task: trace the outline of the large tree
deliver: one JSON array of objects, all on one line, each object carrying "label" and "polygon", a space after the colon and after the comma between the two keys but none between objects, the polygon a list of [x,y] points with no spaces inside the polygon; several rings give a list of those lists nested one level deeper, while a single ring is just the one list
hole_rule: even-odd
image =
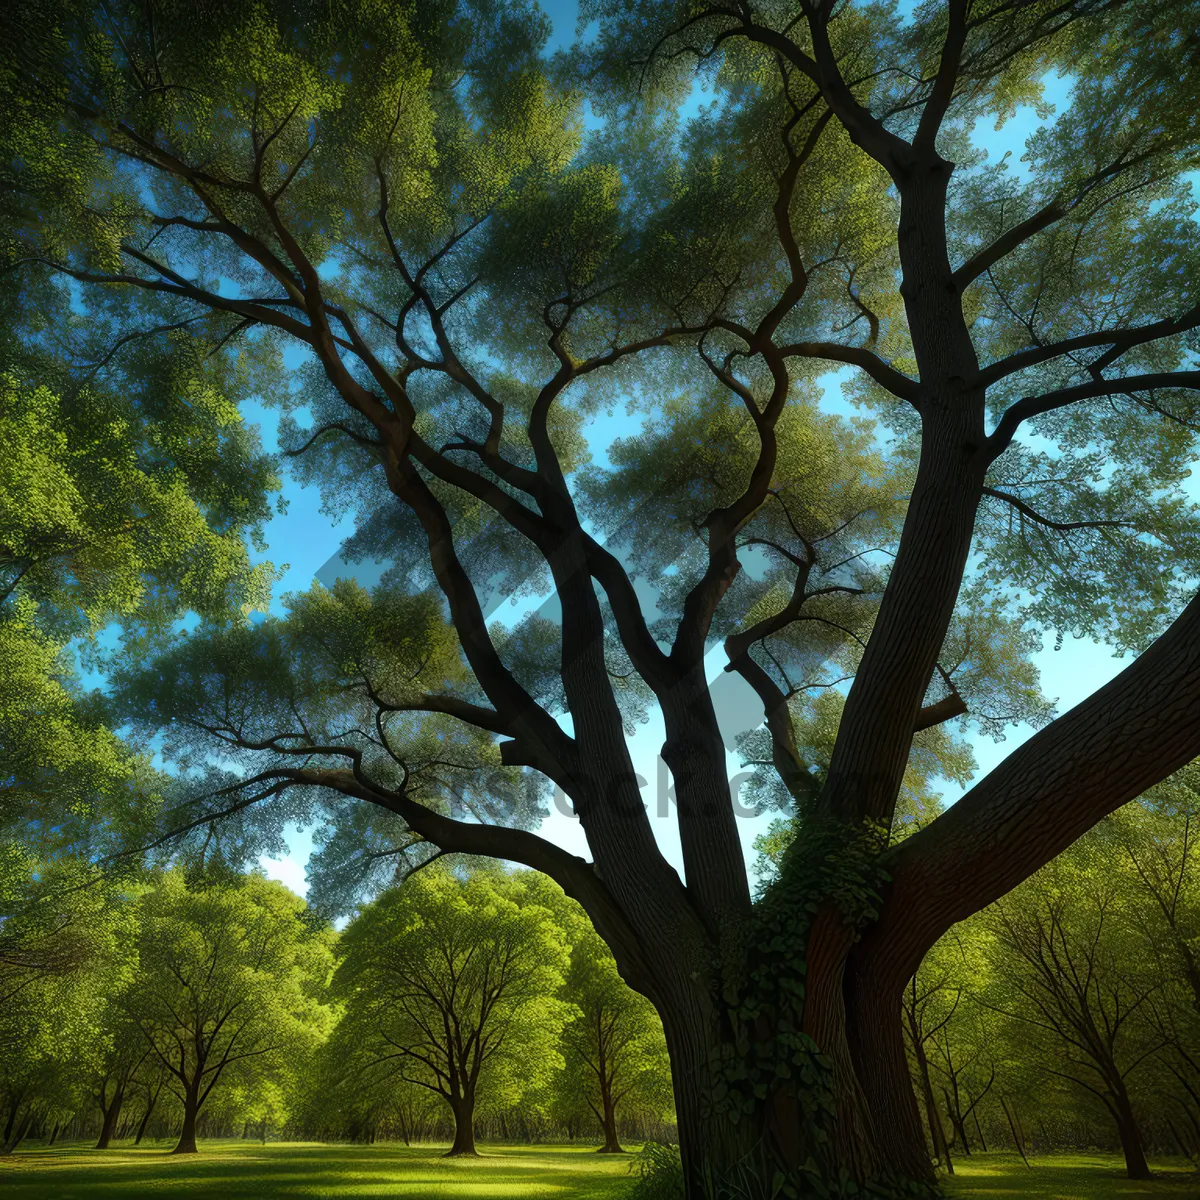
[{"label": "large tree", "polygon": [[517,1097],[560,1062],[555,1045],[571,1007],[557,998],[568,961],[563,935],[529,881],[492,872],[477,872],[465,879],[433,866],[370,905],[346,929],[339,948],[343,957],[334,984],[347,1005],[342,1033],[351,1032],[368,1055],[368,1083],[391,1077],[441,1096],[453,1113],[454,1137],[449,1156],[475,1156],[476,1101],[507,1090]]},{"label": "large tree", "polygon": [[174,1153],[196,1153],[197,1118],[214,1091],[251,1071],[253,1087],[260,1091],[299,1054],[312,1049],[327,1032],[328,1011],[319,1000],[333,963],[325,932],[305,922],[302,901],[280,884],[255,875],[189,886],[180,872],[164,873],[140,902],[139,972],[121,1001],[149,1051],[170,1076],[168,1086],[182,1105],[182,1125]]},{"label": "large tree", "polygon": [[[382,590],[297,597],[291,619],[201,630],[128,688],[132,715],[196,765],[197,801],[178,829],[287,792],[332,822],[331,862],[443,851],[500,856],[545,871],[585,907],[629,982],[654,1002],[664,1021],[690,1188],[760,1154],[768,1174],[931,1177],[905,1059],[899,995],[926,952],[950,926],[1007,892],[1110,812],[1200,754],[1200,600],[1192,599],[1198,523],[1182,487],[1195,441],[1196,238],[1186,174],[1198,161],[1194,7],[1183,0],[944,0],[905,13],[883,4],[617,0],[587,7],[597,36],[552,69],[539,54],[548,22],[518,0],[228,4],[24,2],[5,18],[2,122],[9,258],[32,278],[60,277],[116,354],[193,319],[212,346],[288,344],[302,351],[298,379],[270,396],[298,413],[283,432],[302,469],[362,518],[351,552],[393,563]],[[899,797],[964,764],[950,721],[997,733],[1013,720],[1047,715],[1026,658],[1038,628],[1098,636],[1139,656],[1096,695],[1048,724],[919,833],[892,840]],[[760,803],[794,805],[800,828],[761,904],[752,904],[729,791],[707,655],[717,645],[763,706],[765,729],[745,742]],[[677,800],[683,879],[660,853],[639,794],[626,734],[645,702],[660,707]],[[522,767],[559,786],[575,806],[593,858],[585,862],[530,831],[530,790],[511,821],[492,800]],[[1043,78],[1070,68],[1069,100],[1054,124],[1029,140],[1020,173],[975,148],[972,126],[1043,102]],[[588,419],[621,397],[650,420],[608,448],[588,442]],[[874,427],[820,411],[818,373],[839,367]],[[556,600],[514,628],[487,623],[497,589]],[[716,106],[685,126],[677,115],[698,70]],[[217,750],[229,775],[206,793],[198,778]],[[344,814],[347,797],[374,807],[378,820]]]}]

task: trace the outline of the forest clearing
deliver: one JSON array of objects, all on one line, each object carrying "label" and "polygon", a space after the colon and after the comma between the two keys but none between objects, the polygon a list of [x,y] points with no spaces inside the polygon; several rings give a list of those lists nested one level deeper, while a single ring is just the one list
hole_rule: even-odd
[{"label": "forest clearing", "polygon": [[[287,1197],[291,1200],[355,1200],[359,1197],[430,1198],[434,1200],[552,1200],[608,1200],[627,1195],[630,1173],[629,1156],[597,1156],[591,1147],[490,1145],[481,1147],[481,1158],[468,1161],[449,1159],[434,1147],[372,1146],[334,1146],[306,1143],[256,1145],[242,1142],[212,1142],[201,1159],[166,1157],[162,1147],[134,1151],[117,1148],[103,1155],[79,1146],[38,1152],[19,1161],[0,1161],[0,1186],[11,1200],[77,1200],[85,1196],[124,1200],[169,1193],[195,1200]],[[1196,1196],[1191,1170],[1178,1160],[1155,1162],[1155,1179],[1135,1182],[1124,1176],[1122,1159],[1113,1155],[1058,1154],[1037,1158],[1027,1168],[1015,1154],[974,1155],[948,1184],[947,1195],[955,1200],[1000,1200],[1007,1197],[1036,1197],[1040,1200],[1131,1200]]]}]

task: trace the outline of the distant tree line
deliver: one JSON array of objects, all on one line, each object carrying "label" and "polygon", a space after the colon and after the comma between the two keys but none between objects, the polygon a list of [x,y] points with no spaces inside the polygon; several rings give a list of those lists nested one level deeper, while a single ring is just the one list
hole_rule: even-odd
[{"label": "distant tree line", "polygon": [[4,877],[7,913],[0,926],[0,1146],[11,1154],[28,1139],[94,1138],[100,1150],[118,1141],[171,1138],[177,1153],[195,1152],[199,1137],[296,1137],[329,1140],[450,1140],[452,1154],[474,1154],[476,1136],[519,1141],[593,1139],[608,1152],[620,1152],[622,1139],[671,1138],[673,1102],[662,1027],[650,1003],[624,985],[606,948],[577,906],[542,876],[488,866],[468,872],[432,866],[363,908],[340,934],[311,915],[297,895],[257,874],[192,878],[176,869],[116,882],[94,878],[82,865],[40,864],[12,854]]},{"label": "distant tree line", "polygon": [[[5,865],[6,912],[0,931],[0,1129],[6,1154],[27,1140],[94,1139],[97,1147],[171,1137],[178,1152],[194,1151],[201,1137],[283,1137],[333,1141],[450,1142],[452,1154],[474,1154],[476,1139],[529,1142],[586,1139],[613,1153],[626,1142],[674,1138],[670,1069],[660,1023],[649,1002],[624,985],[607,948],[576,904],[542,875],[485,864],[470,870],[433,863],[363,907],[341,932],[318,920],[282,885],[252,873],[193,877],[176,868],[108,881],[67,860],[42,865],[11,851]],[[1120,1149],[1133,1177],[1147,1174],[1147,1154],[1183,1154],[1200,1164],[1200,817],[1194,768],[1114,815],[1038,875],[940,940],[906,988],[902,1008],[912,1074],[932,1154],[950,1171],[959,1157],[1004,1147],[1026,1156],[1059,1149]],[[765,874],[792,834],[782,823],[758,842]]]}]

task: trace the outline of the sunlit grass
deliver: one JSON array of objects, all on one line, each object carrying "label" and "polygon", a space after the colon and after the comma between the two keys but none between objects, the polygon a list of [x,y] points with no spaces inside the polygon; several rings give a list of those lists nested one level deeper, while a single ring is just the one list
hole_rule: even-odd
[{"label": "sunlit grass", "polygon": [[603,1200],[620,1196],[628,1188],[628,1157],[599,1157],[592,1147],[538,1147],[484,1146],[479,1160],[445,1159],[441,1148],[392,1146],[354,1147],[317,1144],[271,1144],[264,1146],[243,1142],[207,1142],[197,1156],[171,1157],[169,1142],[151,1149],[94,1151],[77,1147],[32,1151],[0,1162],[0,1191],[6,1200],[111,1200],[169,1194],[196,1200],[201,1197],[286,1197],[290,1200],[339,1200],[351,1197],[431,1197],[449,1200],[506,1200],[510,1197]]},{"label": "sunlit grass", "polygon": [[1119,1156],[1092,1154],[1065,1154],[1032,1157],[1028,1168],[1016,1154],[972,1155],[955,1162],[956,1176],[946,1181],[946,1192],[957,1200],[1004,1200],[1009,1197],[1035,1197],[1039,1200],[1135,1200],[1142,1197],[1179,1197],[1200,1198],[1200,1178],[1183,1159],[1152,1161],[1155,1179],[1143,1182],[1129,1180],[1125,1174],[1123,1161]]},{"label": "sunlit grass", "polygon": [[[171,1157],[169,1141],[145,1149],[117,1148],[101,1152],[78,1146],[42,1150],[35,1148],[0,1162],[0,1192],[6,1200],[115,1200],[174,1195],[193,1200],[216,1198],[267,1200],[346,1200],[351,1197],[430,1198],[437,1200],[616,1200],[629,1189],[628,1157],[599,1157],[591,1147],[484,1146],[479,1160],[445,1159],[441,1147],[351,1146],[294,1143],[261,1145],[247,1142],[206,1142],[198,1156]],[[1139,1200],[1144,1197],[1185,1197],[1200,1200],[1200,1178],[1181,1160],[1155,1162],[1156,1179],[1145,1184],[1125,1179],[1120,1157],[1105,1155],[1062,1155],[1035,1157],[1029,1169],[1014,1154],[988,1154],[956,1161],[956,1176],[946,1181],[947,1194],[957,1200],[1006,1200],[1009,1196],[1045,1200]]]}]

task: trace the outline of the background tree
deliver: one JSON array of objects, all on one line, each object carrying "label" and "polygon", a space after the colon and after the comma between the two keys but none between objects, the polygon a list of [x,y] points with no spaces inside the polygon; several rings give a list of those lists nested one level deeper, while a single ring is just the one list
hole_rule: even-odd
[{"label": "background tree", "polygon": [[153,1054],[172,1077],[170,1087],[182,1106],[182,1125],[174,1153],[196,1153],[197,1116],[218,1085],[227,1085],[252,1062],[261,1080],[313,1046],[327,1020],[319,990],[326,981],[332,962],[325,935],[303,923],[303,903],[280,884],[252,875],[189,887],[180,873],[164,873],[141,901],[140,968],[124,1002]]},{"label": "background tree", "polygon": [[571,1094],[580,1096],[600,1127],[603,1139],[601,1153],[623,1153],[618,1134],[618,1113],[629,1100],[669,1091],[669,1067],[659,1017],[646,999],[633,992],[620,977],[613,955],[578,906],[571,904],[563,914],[567,919],[566,931],[570,944],[570,961],[562,996],[577,1012],[563,1029],[562,1039],[565,1062],[561,1087]]},{"label": "background tree", "polygon": [[570,1010],[557,997],[568,962],[563,936],[524,879],[491,871],[477,871],[464,879],[437,867],[428,868],[366,908],[343,933],[336,986],[346,1005],[345,1024],[399,1080],[441,1095],[454,1116],[454,1139],[449,1155],[475,1155],[474,1122],[477,1101],[485,1091],[522,1090],[535,1086],[539,1076],[561,1065],[556,1041]]},{"label": "background tree", "polygon": [[[911,21],[866,5],[706,4],[613,0],[583,6],[598,35],[551,74],[539,54],[548,26],[537,10],[515,2],[379,9],[374,3],[21,5],[4,34],[3,172],[10,262],[35,277],[81,284],[80,315],[110,347],[196,318],[211,346],[293,343],[305,352],[299,386],[271,393],[299,416],[283,435],[332,500],[365,514],[350,550],[397,564],[378,599],[313,592],[259,634],[238,623],[204,629],[128,682],[123,702],[145,732],[174,729],[171,749],[198,767],[219,751],[230,774],[196,785],[176,832],[292,790],[315,820],[351,796],[382,810],[328,845],[367,835],[367,853],[412,860],[437,851],[499,856],[546,872],[585,907],[628,980],[655,1003],[665,1024],[689,1191],[761,1153],[765,1175],[873,1178],[890,1169],[931,1182],[905,1056],[899,997],[924,955],[951,926],[1005,894],[1107,815],[1200,753],[1196,511],[1181,487],[1195,448],[1196,242],[1187,174],[1198,162],[1189,4],[948,2],[918,7]],[[1011,720],[1049,717],[1026,659],[1040,628],[1097,636],[1140,656],[1099,693],[1043,728],[925,829],[895,843],[897,806],[914,760],[933,775],[970,769],[947,720],[999,734]],[[799,809],[798,834],[757,910],[746,877],[706,659],[716,644],[763,705],[766,732],[747,744],[761,796]],[[592,865],[533,834],[528,802],[511,823],[464,787],[483,767],[526,801],[512,776],[523,767],[562,787],[586,831]],[[661,856],[639,798],[627,727],[651,697],[663,716],[686,884]],[[971,127],[1041,97],[1044,74],[1070,69],[1071,99],[1053,127],[1030,141],[1023,178],[972,148]],[[587,471],[586,421],[619,393],[653,420]],[[816,376],[829,363],[853,368],[848,390],[881,424],[868,429],[818,410]],[[553,593],[557,609],[502,632],[488,628],[492,588]],[[680,130],[677,110],[698,69],[714,91],[715,110]],[[396,633],[411,620],[443,651],[435,669]],[[581,80],[605,127],[584,138],[580,96],[554,79]],[[460,792],[496,825],[454,814]],[[353,631],[359,652],[327,634]]]},{"label": "background tree", "polygon": [[138,1073],[145,1064],[151,1050],[137,1025],[121,1014],[108,1031],[109,1043],[93,1078],[92,1097],[102,1116],[102,1123],[95,1149],[108,1149],[116,1131],[127,1100],[135,1088]]},{"label": "background tree", "polygon": [[111,997],[119,995],[137,965],[130,951],[137,932],[132,910],[117,888],[98,879],[90,868],[68,861],[52,864],[38,863],[13,844],[0,849],[7,861],[0,901],[0,1090],[5,1104],[0,1146],[9,1154],[24,1140],[34,1123],[53,1112],[70,1114],[90,1102],[84,1084],[113,1051],[109,1030]]},{"label": "background tree", "polygon": [[1162,981],[1141,968],[1123,909],[1131,901],[1119,875],[1114,878],[1092,839],[1071,851],[1070,860],[1054,864],[993,909],[990,924],[999,945],[1007,952],[998,980],[998,989],[1019,999],[1010,1014],[1038,1040],[1042,1069],[1097,1097],[1113,1118],[1131,1179],[1150,1178],[1142,1134],[1131,1093],[1131,1079],[1163,1045],[1145,1019],[1145,1010]]}]

